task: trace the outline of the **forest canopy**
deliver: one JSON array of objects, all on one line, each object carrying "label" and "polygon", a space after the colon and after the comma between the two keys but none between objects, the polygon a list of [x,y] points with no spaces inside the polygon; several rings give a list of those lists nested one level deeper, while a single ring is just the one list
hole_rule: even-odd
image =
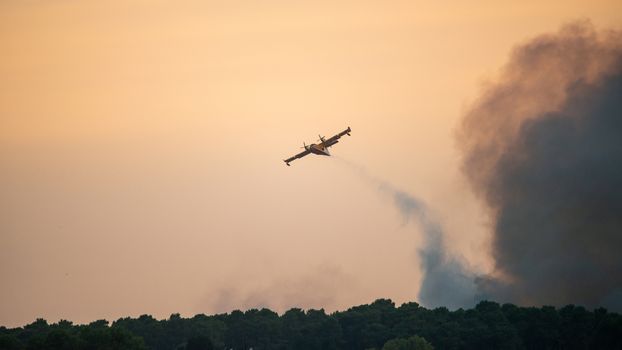
[{"label": "forest canopy", "polygon": [[451,311],[446,308],[427,309],[414,302],[406,303],[398,307],[390,300],[380,299],[368,305],[355,306],[347,310],[328,314],[323,310],[305,310],[293,308],[280,315],[268,309],[253,309],[209,316],[200,314],[188,319],[175,314],[164,320],[158,320],[149,315],[143,315],[137,318],[121,318],[111,323],[105,320],[98,320],[85,325],[77,325],[65,320],[50,324],[43,318],[22,327],[12,328],[0,327],[0,349],[219,349],[248,350],[288,349],[401,350],[457,349],[622,349],[622,316],[601,308],[590,311],[580,306],[569,305],[558,309],[552,306],[534,307],[519,307],[514,305],[483,301],[472,309]]}]

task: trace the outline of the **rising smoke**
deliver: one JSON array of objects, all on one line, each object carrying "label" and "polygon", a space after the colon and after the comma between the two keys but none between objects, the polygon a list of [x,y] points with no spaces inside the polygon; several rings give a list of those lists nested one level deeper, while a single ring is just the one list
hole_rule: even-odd
[{"label": "rising smoke", "polygon": [[475,302],[475,275],[466,268],[464,263],[457,257],[448,254],[444,244],[444,234],[442,226],[427,207],[423,201],[394,186],[388,182],[373,176],[363,167],[339,157],[335,157],[343,164],[354,170],[366,181],[382,193],[389,196],[400,213],[405,224],[413,220],[419,226],[423,235],[423,245],[418,250],[423,276],[419,292],[418,300],[426,307],[436,307],[443,306],[453,309],[464,307],[472,307]]},{"label": "rising smoke", "polygon": [[490,85],[465,116],[458,138],[464,157],[463,170],[476,193],[489,208],[492,221],[492,254],[495,261],[495,273],[477,279],[480,297],[523,304],[580,304],[592,307],[602,305],[614,310],[622,310],[622,38],[620,31],[597,32],[589,22],[580,22],[563,27],[558,33],[539,37],[516,49],[498,81]]},{"label": "rising smoke", "polygon": [[453,309],[473,306],[475,293],[474,274],[465,268],[465,264],[456,257],[447,253],[443,242],[444,236],[443,230],[438,220],[433,219],[424,203],[418,199],[406,193],[387,186],[382,186],[381,190],[389,193],[393,198],[395,203],[404,217],[414,216],[424,235],[424,244],[418,251],[421,267],[424,274],[419,292],[418,300],[427,307],[438,307],[443,306]]}]

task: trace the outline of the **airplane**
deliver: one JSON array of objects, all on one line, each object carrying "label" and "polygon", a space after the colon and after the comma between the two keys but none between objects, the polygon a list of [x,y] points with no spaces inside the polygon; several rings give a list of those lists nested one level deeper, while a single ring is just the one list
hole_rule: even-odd
[{"label": "airplane", "polygon": [[326,156],[331,156],[327,148],[339,142],[338,140],[343,136],[346,135],[350,136],[351,129],[349,126],[347,129],[330,138],[326,139],[322,136],[318,134],[320,143],[316,144],[307,145],[303,142],[304,151],[283,161],[288,165],[286,166],[290,166],[289,163],[296,159],[301,158],[311,153]]}]

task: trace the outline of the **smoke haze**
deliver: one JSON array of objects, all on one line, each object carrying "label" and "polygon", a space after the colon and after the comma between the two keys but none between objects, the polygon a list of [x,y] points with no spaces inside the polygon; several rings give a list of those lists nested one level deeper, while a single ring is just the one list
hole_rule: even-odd
[{"label": "smoke haze", "polygon": [[336,310],[338,305],[338,298],[344,291],[357,285],[356,280],[350,275],[346,273],[338,266],[326,263],[318,266],[305,274],[291,278],[278,278],[265,285],[254,285],[245,290],[232,286],[228,288],[221,289],[207,295],[204,303],[200,305],[200,309],[207,309],[217,313],[223,313],[238,309],[242,310],[267,308],[280,312],[284,312],[290,308],[301,307],[308,309],[326,309],[332,311]]},{"label": "smoke haze", "polygon": [[581,304],[592,307],[601,305],[618,311],[622,310],[622,190],[619,183],[622,178],[622,37],[620,31],[597,32],[589,22],[578,22],[564,27],[557,33],[539,37],[517,48],[497,81],[489,85],[479,99],[468,111],[459,131],[459,143],[464,155],[463,170],[473,188],[489,209],[493,234],[492,247],[495,269],[493,275],[477,278],[480,297],[523,304]]}]

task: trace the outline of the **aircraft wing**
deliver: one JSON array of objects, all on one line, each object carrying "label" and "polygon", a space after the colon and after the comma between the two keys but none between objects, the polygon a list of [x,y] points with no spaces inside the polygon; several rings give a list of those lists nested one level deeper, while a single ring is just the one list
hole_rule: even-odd
[{"label": "aircraft wing", "polygon": [[330,138],[325,140],[323,144],[324,144],[325,147],[329,147],[337,143],[340,138],[345,135],[350,135],[351,129],[349,126],[347,129]]},{"label": "aircraft wing", "polygon": [[290,165],[289,163],[294,160],[301,158],[311,153],[308,149],[305,149],[304,151],[283,161],[289,166]]}]

